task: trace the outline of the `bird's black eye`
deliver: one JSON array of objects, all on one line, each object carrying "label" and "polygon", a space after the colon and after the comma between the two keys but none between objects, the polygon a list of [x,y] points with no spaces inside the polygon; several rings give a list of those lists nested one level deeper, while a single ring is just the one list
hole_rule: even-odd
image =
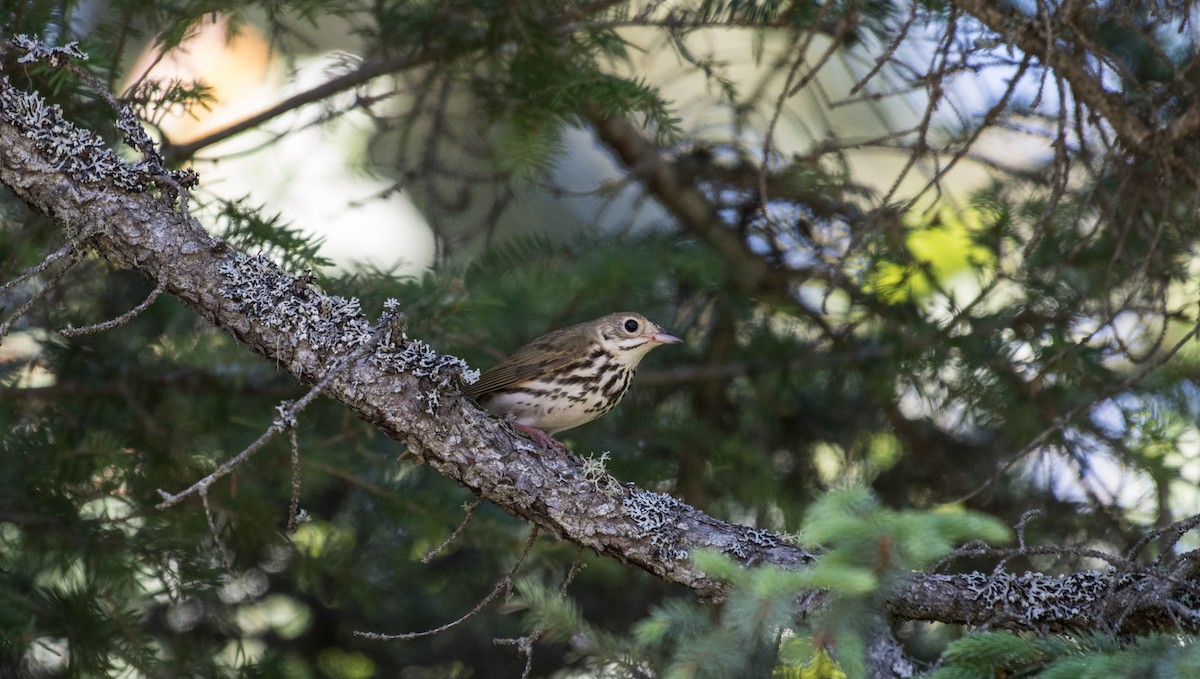
[{"label": "bird's black eye", "polygon": [[628,318],[624,323],[624,328],[627,332],[632,333],[637,332],[640,326],[637,320],[632,318]]}]

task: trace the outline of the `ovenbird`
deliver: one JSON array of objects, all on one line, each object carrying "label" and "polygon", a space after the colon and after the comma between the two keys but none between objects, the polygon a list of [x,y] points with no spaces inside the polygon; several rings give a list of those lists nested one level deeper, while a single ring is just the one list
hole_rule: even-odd
[{"label": "ovenbird", "polygon": [[665,332],[662,327],[637,313],[620,312],[544,334],[533,340],[482,373],[478,381],[466,387],[464,392],[492,414],[504,417],[545,446],[562,447],[551,435],[593,421],[615,407],[627,391],[640,361],[651,350],[660,345],[682,343],[681,339]]}]

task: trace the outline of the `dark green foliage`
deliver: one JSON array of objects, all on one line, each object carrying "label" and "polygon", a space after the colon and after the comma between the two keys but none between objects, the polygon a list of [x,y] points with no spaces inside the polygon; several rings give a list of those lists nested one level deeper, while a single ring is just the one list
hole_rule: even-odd
[{"label": "dark green foliage", "polygon": [[[695,554],[700,565],[737,585],[727,603],[715,608],[609,558],[583,554],[584,569],[560,595],[574,548],[541,537],[516,571],[515,593],[445,632],[408,641],[371,641],[354,632],[405,633],[437,628],[467,613],[515,567],[529,526],[485,504],[455,540],[422,563],[456,528],[472,495],[426,468],[397,463],[403,449],[328,400],[313,404],[299,422],[301,507],[311,519],[289,534],[290,449],[275,440],[210,491],[211,526],[199,501],[159,511],[159,492],[184,489],[255,439],[302,386],[166,296],[122,328],[68,339],[54,331],[115,318],[145,299],[153,283],[87,258],[12,328],[0,352],[0,676],[521,677],[525,655],[493,640],[536,634],[532,675],[861,677],[884,601],[909,570],[929,568],[959,544],[980,538],[1004,543],[1024,516],[1026,545],[1082,545],[1145,561],[1196,546],[1139,539],[1193,509],[1198,389],[1194,338],[1167,354],[1194,326],[1197,229],[1193,139],[1160,143],[1170,159],[1105,141],[1119,126],[1090,118],[1113,113],[1079,105],[1080,140],[1062,131],[1042,158],[968,195],[950,189],[934,207],[888,195],[873,165],[899,151],[941,170],[977,127],[1056,129],[1060,120],[1034,105],[1058,75],[1031,84],[998,119],[932,98],[939,115],[922,130],[886,103],[894,88],[935,98],[955,89],[951,74],[1006,67],[964,87],[1008,80],[1020,56],[1006,45],[988,51],[984,29],[942,3],[700,2],[639,19],[643,5],[584,2],[346,2],[342,0],[66,3],[16,0],[0,10],[8,34],[26,33],[59,45],[77,40],[92,59],[81,65],[115,90],[143,45],[169,46],[219,16],[233,33],[255,24],[286,60],[303,58],[319,39],[304,31],[345,21],[359,41],[338,77],[373,59],[413,57],[417,66],[395,73],[396,97],[376,77],[348,109],[376,121],[368,162],[419,203],[440,241],[436,267],[416,278],[373,268],[331,271],[316,240],[253,196],[192,208],[231,249],[265,253],[293,272],[314,269],[324,290],[358,298],[373,319],[395,297],[411,334],[482,369],[539,333],[622,309],[641,311],[687,341],[648,356],[626,401],[604,418],[559,436],[580,454],[612,453],[606,467],[620,479],[669,492],[720,518],[787,533],[827,551],[817,566],[798,572],[740,567],[718,554]],[[901,634],[936,665],[932,677],[1186,677],[1200,674],[1194,638],[1161,634],[1042,636],[928,627]],[[1088,68],[1109,69],[1137,122],[1189,120],[1195,49],[1178,16],[1096,2],[1060,40],[1087,34]],[[741,250],[713,237],[662,195],[626,211],[627,188],[661,179],[640,163],[590,178],[604,215],[579,215],[548,200],[573,191],[554,183],[582,154],[577,131],[606,116],[633,123],[698,199],[707,201]],[[851,107],[774,111],[777,85],[798,86],[822,63],[845,63],[856,79],[880,65],[888,86],[848,94],[878,102],[889,131],[877,145],[837,137],[817,124]],[[4,75],[62,107],[65,118],[111,136],[114,113],[72,73],[3,54]],[[71,224],[48,224],[5,194],[0,205],[0,284],[11,280],[73,235]],[[123,97],[152,124],[169,108],[201,114],[215,102],[206,82],[148,82]],[[1014,554],[1003,565],[1011,571],[1094,568],[1074,555]],[[956,52],[934,73],[903,35],[936,42],[954,25]],[[0,323],[61,270],[54,268],[0,294]],[[701,50],[715,23],[752,33],[742,53]],[[794,620],[792,597],[815,586],[831,595],[821,615]],[[651,76],[637,72],[643,49],[666,44],[676,73]],[[813,81],[803,96],[822,102],[861,83]],[[672,101],[658,89],[690,74],[696,91]],[[689,98],[705,89],[724,117],[707,118]],[[938,565],[990,571],[996,559]],[[646,19],[652,41],[624,29]]]}]

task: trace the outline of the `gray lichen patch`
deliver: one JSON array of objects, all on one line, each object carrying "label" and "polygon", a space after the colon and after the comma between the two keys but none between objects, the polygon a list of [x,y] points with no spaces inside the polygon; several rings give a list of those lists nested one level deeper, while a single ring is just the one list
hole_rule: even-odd
[{"label": "gray lichen patch", "polygon": [[764,550],[779,547],[785,543],[775,534],[765,529],[747,528],[739,533],[737,542],[724,551],[743,562],[752,562],[756,554],[760,554]]},{"label": "gray lichen patch", "polygon": [[52,168],[82,183],[112,182],[116,186],[126,191],[145,192],[149,185],[146,174],[140,168],[119,158],[98,136],[88,130],[79,128],[64,119],[60,107],[48,104],[36,93],[22,92],[13,87],[6,78],[0,78],[0,116],[18,129],[49,157]]},{"label": "gray lichen patch", "polygon": [[[473,370],[460,358],[439,353],[420,340],[409,339],[399,323],[382,323],[377,329],[368,322],[357,299],[327,294],[315,286],[315,277],[309,272],[299,275],[288,274],[261,253],[253,256],[237,253],[218,268],[223,280],[219,292],[238,310],[270,329],[273,334],[283,336],[326,359],[323,368],[330,368],[338,359],[374,341],[369,357],[370,363],[380,371],[393,374],[407,373],[432,383],[432,388],[417,395],[426,405],[426,412],[433,414],[440,402],[441,394],[460,382],[470,383],[478,379],[479,370]],[[396,317],[397,301],[389,300],[386,304],[388,316]]]},{"label": "gray lichen patch", "polygon": [[27,35],[22,34],[13,37],[13,44],[26,52],[18,59],[18,63],[30,63],[38,61],[47,61],[53,66],[60,65],[66,59],[88,60],[88,56],[79,47],[78,42],[71,42],[63,46],[53,46],[47,45]]},{"label": "gray lichen patch", "polygon": [[293,342],[305,344],[313,351],[336,358],[370,341],[372,328],[361,310],[358,300],[328,295],[314,286],[315,278],[310,272],[296,277],[285,272],[261,254],[250,256],[239,252],[220,266],[219,272],[223,279],[219,293],[232,303],[233,307],[279,335],[289,337]]},{"label": "gray lichen patch", "polygon": [[626,497],[622,505],[622,513],[634,522],[638,532],[632,537],[642,540],[647,540],[658,557],[679,560],[689,558],[688,550],[680,546],[682,535],[678,525],[679,513],[686,507],[684,503],[669,495],[639,490]]},{"label": "gray lichen patch", "polygon": [[440,404],[441,394],[458,383],[472,383],[478,379],[479,371],[471,368],[462,359],[449,355],[440,354],[420,340],[410,340],[402,335],[398,342],[386,337],[372,355],[372,361],[377,368],[385,372],[396,373],[408,373],[433,383],[433,389],[421,392],[418,396],[426,405],[425,411],[432,415]]},{"label": "gray lichen patch", "polygon": [[1114,584],[1111,576],[1093,570],[1064,576],[1053,576],[1032,572],[1020,574],[997,572],[991,574],[971,573],[965,575],[965,589],[974,600],[983,603],[987,608],[1021,620],[1029,625],[1059,624],[1079,619],[1090,619],[1092,615],[1091,605]]},{"label": "gray lichen patch", "polygon": [[[89,130],[77,127],[64,118],[60,106],[47,104],[38,93],[23,92],[12,86],[7,77],[1,77],[0,82],[0,117],[15,127],[48,157],[52,169],[84,184],[108,183],[120,189],[133,192],[146,192],[156,179],[167,178],[184,187],[195,185],[196,177],[194,172],[169,173],[164,170],[156,153],[137,162],[126,161],[112,151],[100,137]],[[127,111],[119,119],[118,125],[128,139],[134,127],[144,136],[139,123]]]}]

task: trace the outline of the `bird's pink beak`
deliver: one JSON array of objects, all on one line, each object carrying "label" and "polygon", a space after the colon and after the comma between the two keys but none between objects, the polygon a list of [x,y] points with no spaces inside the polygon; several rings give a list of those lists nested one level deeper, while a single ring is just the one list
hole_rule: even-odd
[{"label": "bird's pink beak", "polygon": [[664,332],[661,332],[650,335],[649,339],[654,342],[661,344],[676,344],[683,343],[683,340],[677,337]]}]

